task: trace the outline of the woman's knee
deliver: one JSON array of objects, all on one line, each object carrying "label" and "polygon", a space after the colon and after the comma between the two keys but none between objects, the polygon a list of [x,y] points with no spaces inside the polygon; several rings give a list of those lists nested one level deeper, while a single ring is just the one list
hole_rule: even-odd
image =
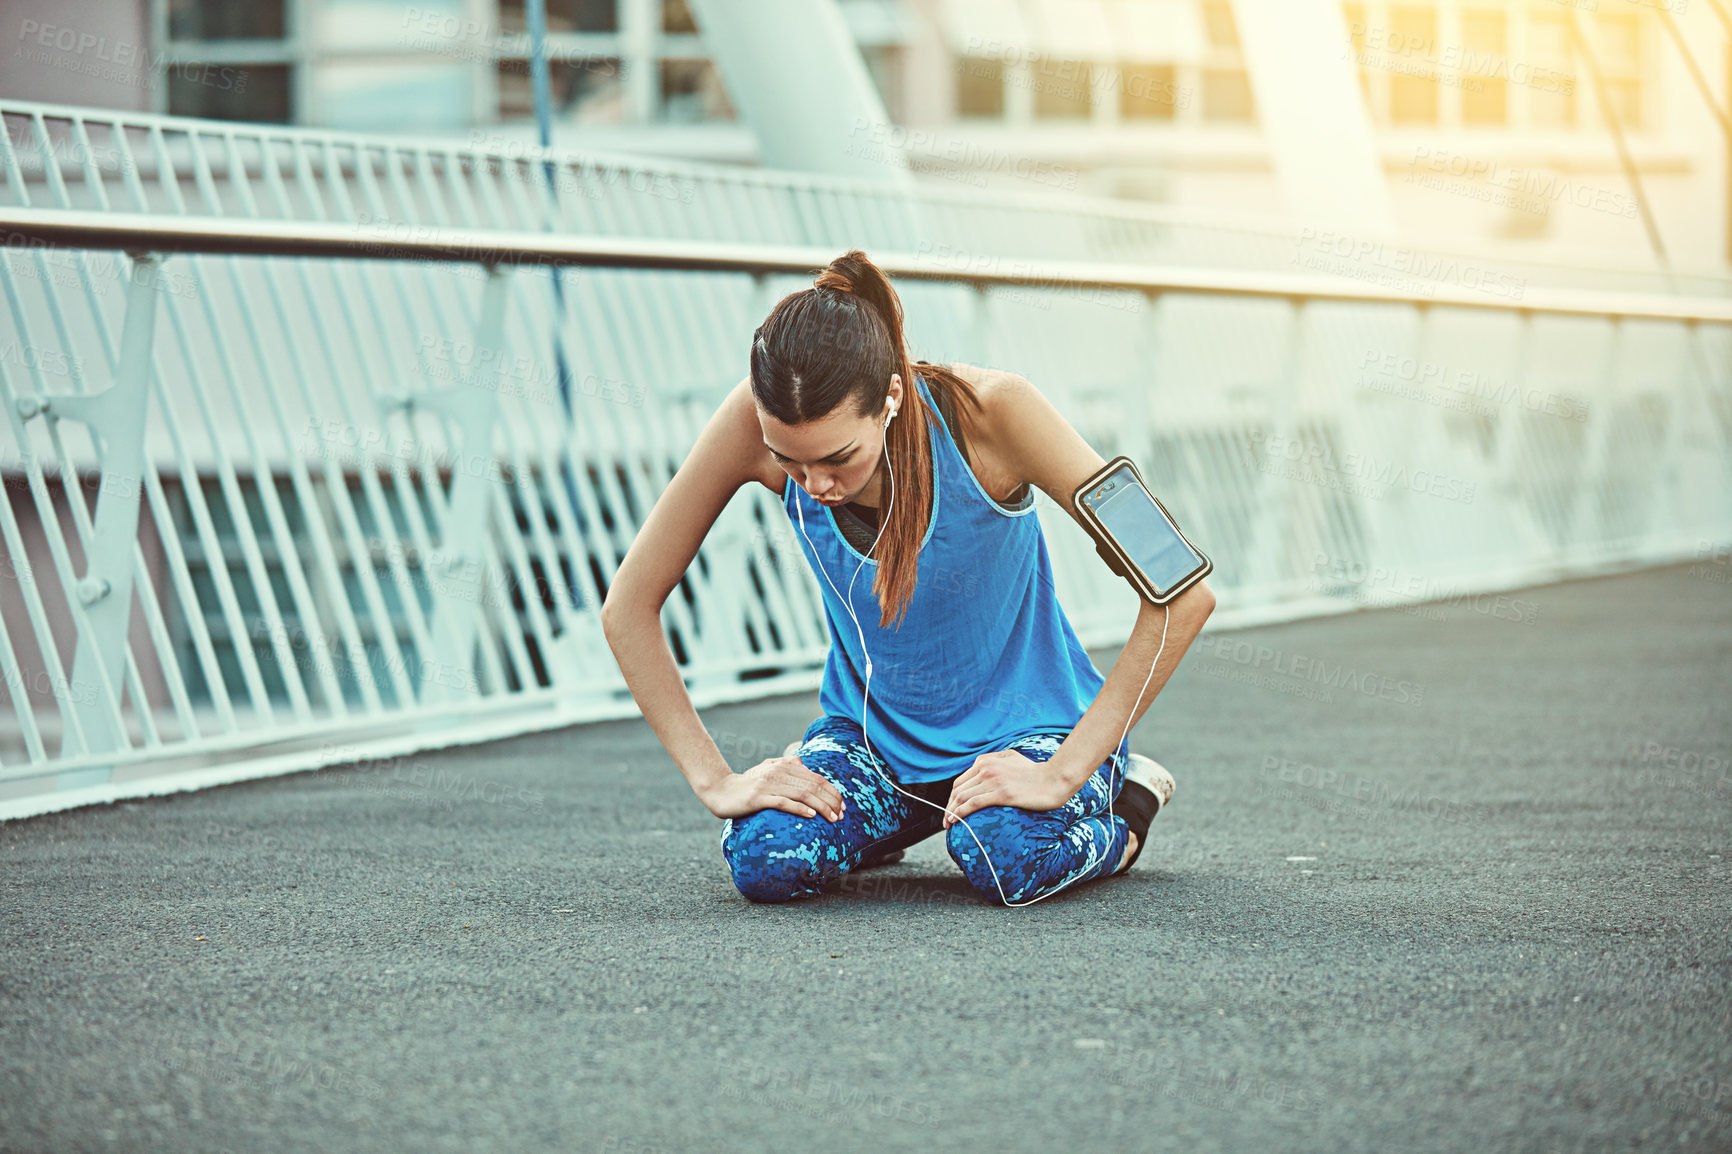
[{"label": "woman's knee", "polygon": [[751,902],[773,903],[817,893],[827,881],[841,873],[830,859],[827,846],[810,820],[769,808],[732,821],[721,845],[737,890]]},{"label": "woman's knee", "polygon": [[950,827],[946,840],[949,853],[975,890],[986,899],[1000,904],[1020,901],[1032,880],[1029,855],[1033,840],[1030,835],[1037,820],[1036,814],[1015,807],[993,806],[976,811]]}]

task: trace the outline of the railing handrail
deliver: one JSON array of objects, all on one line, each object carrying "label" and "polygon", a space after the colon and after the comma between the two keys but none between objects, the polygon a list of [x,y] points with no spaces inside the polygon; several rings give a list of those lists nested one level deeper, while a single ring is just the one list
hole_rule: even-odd
[{"label": "railing handrail", "polygon": [[[736,164],[634,152],[621,148],[540,146],[531,134],[518,138],[509,126],[491,126],[482,139],[408,133],[387,138],[352,130],[231,121],[216,122],[166,114],[0,99],[0,113],[78,122],[93,121],[144,131],[190,132],[227,139],[243,135],[260,142],[332,142],[351,149],[376,150],[387,147],[403,154],[580,168],[611,166],[659,173],[680,179],[763,182],[856,195],[907,195],[897,186],[832,174],[741,167]],[[1304,230],[1299,224],[1274,213],[1132,200],[1081,190],[1058,191],[1035,188],[958,188],[938,179],[916,186],[918,201],[967,208],[979,205],[1078,214],[1124,222],[1217,230],[1289,243]],[[1732,279],[1722,265],[1675,265],[1668,271],[1656,267],[1650,258],[1612,250],[1597,251],[1586,261],[1553,249],[1509,254],[1478,243],[1452,241],[1445,247],[1366,234],[1364,238],[1429,255],[1484,260],[1512,260],[1522,267],[1568,273],[1685,277],[1732,290]],[[40,161],[38,153],[20,150],[20,164]],[[1683,290],[1669,290],[1659,295],[1679,295]],[[137,159],[147,164],[153,153]]]},{"label": "railing handrail", "polygon": [[[43,246],[85,250],[418,261],[799,275],[826,266],[836,253],[828,248],[593,236],[403,224],[279,221],[0,207],[0,243],[9,248]],[[1456,307],[1494,311],[1732,324],[1732,302],[1659,295],[1524,287],[1519,300],[1439,283],[1426,294],[1314,275],[1199,268],[1147,270],[1116,263],[968,257],[968,268],[917,253],[874,252],[871,259],[892,278],[990,286],[1125,291],[1320,301]]]}]

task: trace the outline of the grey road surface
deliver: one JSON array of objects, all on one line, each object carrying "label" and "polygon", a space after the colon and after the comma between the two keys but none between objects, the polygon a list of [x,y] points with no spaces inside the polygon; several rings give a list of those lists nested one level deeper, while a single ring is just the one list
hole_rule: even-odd
[{"label": "grey road surface", "polygon": [[[776,907],[748,905],[732,887],[717,845],[720,823],[701,808],[642,721],[619,722],[0,825],[0,1149],[20,1151],[1185,1151],[1721,1151],[1732,1149],[1732,585],[1727,565],[1699,565],[1532,589],[1509,596],[1204,636],[1132,740],[1175,771],[1179,793],[1133,873],[1014,911],[976,901],[938,839],[822,898]],[[817,712],[813,693],[705,711],[705,721],[742,768],[797,736]]]}]

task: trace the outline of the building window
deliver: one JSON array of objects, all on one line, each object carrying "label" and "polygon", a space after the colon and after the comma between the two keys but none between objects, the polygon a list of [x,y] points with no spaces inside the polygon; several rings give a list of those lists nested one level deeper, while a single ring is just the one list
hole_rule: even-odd
[{"label": "building window", "polygon": [[[581,124],[622,124],[626,119],[625,96],[620,59],[611,57],[549,59],[549,80],[552,117],[565,122]],[[498,114],[500,121],[524,120],[534,117],[534,94],[528,58],[509,58],[497,62]]]},{"label": "building window", "polygon": [[1366,13],[1364,4],[1349,2],[1343,4],[1343,12],[1348,31],[1351,57],[1358,65],[1357,73],[1362,96],[1368,111],[1374,118],[1379,116],[1375,92],[1371,83],[1371,74],[1367,65],[1366,26]]},{"label": "building window", "polygon": [[1120,114],[1123,120],[1170,121],[1174,119],[1179,101],[1179,93],[1174,66],[1169,64],[1125,63],[1120,66],[1121,87]]},{"label": "building window", "polygon": [[1039,119],[1087,118],[1090,114],[1092,70],[1088,62],[1044,56],[1035,59],[1031,64],[1030,76],[1033,89],[1033,113]]},{"label": "building window", "polygon": [[735,119],[735,114],[713,62],[707,59],[664,59],[659,62],[661,119],[671,123],[693,123]]},{"label": "building window", "polygon": [[1202,75],[1203,116],[1206,121],[1226,123],[1249,123],[1255,118],[1254,106],[1247,74],[1243,69],[1205,69]]},{"label": "building window", "polygon": [[1570,30],[1566,22],[1573,17],[1567,13],[1534,12],[1529,17],[1530,83],[1528,97],[1531,126],[1537,128],[1567,128],[1575,125],[1575,72]]},{"label": "building window", "polygon": [[686,0],[661,0],[662,13],[661,24],[663,33],[672,35],[697,34],[698,28]]},{"label": "building window", "polygon": [[[619,31],[619,0],[545,0],[546,30],[550,33],[614,33]],[[515,32],[527,30],[526,0],[498,0],[499,23],[502,30]]]},{"label": "building window", "polygon": [[174,41],[281,40],[287,36],[286,14],[284,0],[170,0],[168,11],[169,38]]},{"label": "building window", "polygon": [[1001,119],[1005,114],[1005,77],[1003,60],[993,57],[961,56],[956,59],[957,75],[957,115],[961,118],[984,118]]},{"label": "building window", "polygon": [[1237,48],[1239,44],[1234,18],[1230,4],[1224,0],[1205,0],[1202,6],[1205,25],[1210,45],[1223,48]]},{"label": "building window", "polygon": [[899,46],[893,45],[861,46],[861,52],[871,78],[890,120],[899,123],[904,119],[902,80],[903,52]]},{"label": "building window", "polygon": [[167,13],[170,42],[161,57],[161,99],[169,114],[204,118],[277,123],[291,122],[296,112],[294,99],[295,61],[287,36],[290,22],[286,0],[169,0]]},{"label": "building window", "polygon": [[1429,6],[1381,0],[1349,0],[1342,5],[1372,119],[1380,126],[1435,125],[1470,128],[1495,127],[1544,132],[1580,128],[1594,102],[1579,91],[1589,78],[1579,62],[1572,24],[1579,19],[1609,86],[1612,105],[1623,123],[1633,128],[1644,125],[1644,22],[1651,18],[1601,0],[1597,17],[1593,0],[1443,0]]},{"label": "building window", "polygon": [[1249,78],[1244,68],[1238,35],[1231,5],[1223,0],[1204,0],[1202,10],[1209,43],[1207,66],[1200,73],[1202,120],[1215,123],[1249,123],[1254,120],[1255,112]]},{"label": "building window", "polygon": [[231,65],[196,63],[179,63],[166,66],[166,79],[169,113],[173,115],[255,122],[287,123],[291,120],[290,69],[288,65],[264,64]]},{"label": "building window", "polygon": [[1478,9],[1462,11],[1463,68],[1460,82],[1462,122],[1467,125],[1503,125],[1508,118],[1506,39],[1506,15],[1500,11]]},{"label": "building window", "polygon": [[1432,62],[1439,59],[1436,41],[1436,12],[1430,9],[1408,6],[1390,8],[1388,29],[1390,46],[1389,111],[1391,121],[1398,124],[1436,124],[1438,117],[1439,76]]},{"label": "building window", "polygon": [[1613,113],[1624,130],[1639,130],[1642,125],[1640,26],[1636,15],[1601,13],[1598,20],[1595,50],[1598,65],[1604,80]]}]

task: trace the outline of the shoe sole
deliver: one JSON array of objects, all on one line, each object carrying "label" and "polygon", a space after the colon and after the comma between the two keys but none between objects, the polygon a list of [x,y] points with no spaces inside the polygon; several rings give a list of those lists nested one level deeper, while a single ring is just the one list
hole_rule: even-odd
[{"label": "shoe sole", "polygon": [[1128,780],[1136,781],[1154,793],[1160,803],[1157,813],[1169,805],[1176,791],[1176,782],[1172,774],[1156,761],[1144,755],[1132,753],[1129,758],[1130,764],[1125,775]]}]

